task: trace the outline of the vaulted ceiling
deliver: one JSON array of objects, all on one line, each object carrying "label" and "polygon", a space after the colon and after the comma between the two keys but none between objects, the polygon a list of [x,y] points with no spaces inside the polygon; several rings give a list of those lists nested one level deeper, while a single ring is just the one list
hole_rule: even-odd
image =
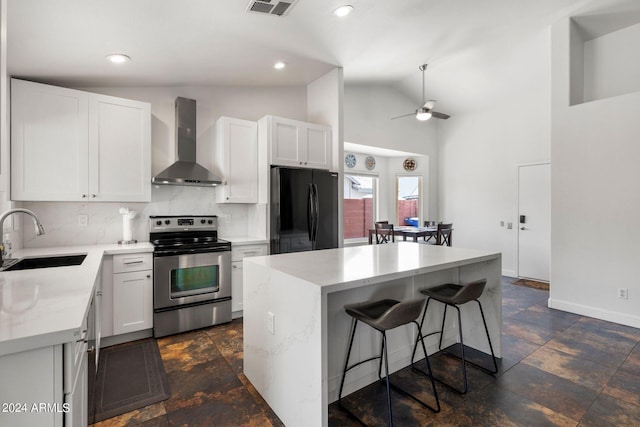
[{"label": "vaulted ceiling", "polygon": [[[297,0],[287,15],[281,17],[247,12],[248,0],[8,0],[8,70],[11,75],[78,87],[103,86],[305,85],[337,66],[344,67],[345,84],[377,83],[395,85],[420,98],[421,76],[417,66],[428,62],[427,90],[441,98],[469,91],[498,87],[511,70],[495,70],[491,65],[503,51],[516,52],[527,45],[519,42],[542,30],[559,18],[606,5],[619,4],[622,12],[638,0],[437,0]],[[133,58],[130,62],[117,66],[106,62],[105,56],[111,53],[125,53]],[[356,10],[344,19],[331,14],[341,4],[352,4]],[[273,65],[278,59],[289,64],[285,70],[274,70]]]}]

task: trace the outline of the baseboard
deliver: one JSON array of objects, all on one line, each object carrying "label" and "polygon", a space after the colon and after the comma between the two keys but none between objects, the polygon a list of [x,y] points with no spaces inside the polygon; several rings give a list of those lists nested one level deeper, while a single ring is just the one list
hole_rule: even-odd
[{"label": "baseboard", "polygon": [[502,276],[504,276],[516,278],[516,272],[513,270],[507,270],[503,269],[502,272]]},{"label": "baseboard", "polygon": [[631,315],[624,313],[617,312],[606,310],[599,308],[551,298],[548,298],[548,307],[572,313],[620,324],[637,328],[640,328],[640,316]]},{"label": "baseboard", "polygon": [[146,338],[153,337],[153,328],[144,330],[118,335],[106,337],[102,337],[100,346],[103,348],[128,342]]}]

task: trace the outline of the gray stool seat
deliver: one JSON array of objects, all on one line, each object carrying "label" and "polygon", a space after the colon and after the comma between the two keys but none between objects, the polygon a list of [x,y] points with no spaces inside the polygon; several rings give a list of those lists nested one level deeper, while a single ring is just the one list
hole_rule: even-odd
[{"label": "gray stool seat", "polygon": [[[464,394],[468,391],[466,368],[466,363],[471,364],[491,374],[495,374],[498,370],[496,358],[493,349],[481,303],[479,299],[483,292],[486,285],[486,279],[481,279],[470,282],[463,285],[449,283],[426,289],[419,291],[428,297],[420,325],[421,331],[429,305],[430,300],[433,299],[445,304],[445,308],[440,332],[439,350],[442,351],[442,340],[446,318],[447,308],[450,306],[457,310],[458,318],[458,323],[461,353],[461,357],[451,355],[461,359],[464,387],[462,390],[456,388],[436,378],[435,380],[459,393]],[[460,311],[458,306],[471,301],[477,302],[483,322],[491,353],[493,362],[493,369],[489,369],[469,361],[465,359],[464,343],[462,333],[462,323]],[[412,358],[413,365],[417,348],[418,340],[424,338],[416,337]]]},{"label": "gray stool seat", "polygon": [[413,322],[420,316],[424,302],[424,298],[417,299],[401,302],[391,299],[386,299],[370,302],[358,303],[345,305],[344,308],[347,314],[379,331],[386,331]]},{"label": "gray stool seat", "polygon": [[486,285],[486,278],[468,283],[465,285],[452,284],[450,283],[434,287],[421,290],[420,292],[425,295],[446,304],[455,305],[460,305],[479,298],[481,296]]},{"label": "gray stool seat", "polygon": [[[436,406],[434,407],[426,403],[398,387],[390,383],[386,339],[386,331],[411,323],[418,325],[417,320],[420,315],[425,299],[419,298],[405,301],[399,301],[391,299],[385,299],[345,305],[344,308],[347,314],[352,317],[352,323],[348,349],[339,391],[339,405],[353,416],[359,418],[344,406],[341,399],[346,373],[357,366],[370,361],[380,359],[378,376],[381,381],[382,362],[385,361],[385,374],[387,397],[388,422],[391,427],[393,424],[390,394],[391,387],[435,412],[440,412],[440,405],[430,365],[427,357],[428,373],[417,369],[415,370],[430,378],[432,388],[435,399]],[[362,322],[379,331],[382,335],[382,342],[380,354],[349,366],[349,360],[358,321]],[[418,337],[422,340],[422,335],[418,327]],[[422,346],[426,355],[426,349],[423,341]]]}]

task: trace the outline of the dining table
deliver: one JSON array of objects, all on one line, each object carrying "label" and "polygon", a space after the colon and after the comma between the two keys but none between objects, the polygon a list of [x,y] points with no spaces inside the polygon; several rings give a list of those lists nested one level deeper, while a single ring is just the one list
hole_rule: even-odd
[{"label": "dining table", "polygon": [[[425,227],[403,226],[394,227],[394,236],[403,236],[403,241],[407,241],[407,237],[412,237],[413,242],[417,242],[419,237],[424,237],[427,241],[429,237],[436,237],[437,231],[437,226],[433,227]],[[373,243],[373,237],[376,231],[374,228],[368,230],[368,243],[371,244]]]}]

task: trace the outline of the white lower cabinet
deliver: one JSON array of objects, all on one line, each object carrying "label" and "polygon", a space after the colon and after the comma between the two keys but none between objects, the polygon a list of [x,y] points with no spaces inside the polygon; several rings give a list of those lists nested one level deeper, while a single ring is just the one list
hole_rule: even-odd
[{"label": "white lower cabinet", "polygon": [[117,335],[153,328],[153,287],[152,254],[148,253],[138,254],[113,255],[113,334]]},{"label": "white lower cabinet", "polygon": [[88,425],[88,361],[87,342],[86,337],[74,343],[68,343],[64,345],[64,402],[68,409],[64,414],[64,427],[84,427]]},{"label": "white lower cabinet", "polygon": [[[16,427],[62,427],[64,414],[63,377],[63,357],[62,345],[56,345],[8,355],[0,356],[0,406],[0,425]],[[41,403],[50,406],[40,408]]]},{"label": "white lower cabinet", "polygon": [[88,423],[88,358],[89,316],[94,315],[91,309],[74,341],[63,344],[49,346],[0,357],[0,406],[0,426],[51,427],[86,427]]},{"label": "white lower cabinet", "polygon": [[243,259],[247,257],[256,256],[268,255],[268,251],[267,244],[249,244],[245,245],[236,243],[232,243],[232,313],[234,318],[241,317],[243,308],[243,276],[242,272],[243,266]]},{"label": "white lower cabinet", "polygon": [[232,261],[232,314],[243,311],[243,299],[242,287],[243,273],[242,271],[243,265],[242,261]]}]

